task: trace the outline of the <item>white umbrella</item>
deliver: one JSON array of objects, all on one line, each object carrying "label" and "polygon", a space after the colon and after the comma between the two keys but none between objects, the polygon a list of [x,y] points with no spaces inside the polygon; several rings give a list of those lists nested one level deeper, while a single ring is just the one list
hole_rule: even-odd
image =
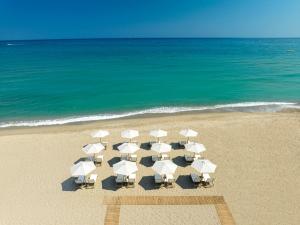
[{"label": "white umbrella", "polygon": [[156,137],[158,140],[159,143],[159,138],[167,136],[167,131],[159,129],[156,130],[151,130],[149,134],[150,134],[150,136]]},{"label": "white umbrella", "polygon": [[96,154],[101,152],[105,147],[100,143],[95,143],[97,144],[89,144],[83,147],[82,150],[87,154]]},{"label": "white umbrella", "polygon": [[125,130],[121,132],[121,136],[124,138],[130,139],[131,142],[131,139],[136,137],[139,136],[139,132],[136,130]]},{"label": "white umbrella", "polygon": [[152,168],[156,173],[161,174],[171,174],[175,173],[176,169],[177,169],[177,165],[175,164],[170,160],[162,160],[160,161],[156,161],[152,167]]},{"label": "white umbrella", "polygon": [[193,142],[191,143],[185,144],[185,149],[190,152],[199,153],[206,151],[206,149],[204,145],[203,144],[195,143],[197,142]]},{"label": "white umbrella", "polygon": [[80,162],[72,166],[70,170],[73,177],[84,176],[88,175],[90,173],[94,170],[97,169],[92,161],[80,161]]},{"label": "white umbrella", "polygon": [[123,160],[119,162],[114,164],[113,166],[113,170],[115,174],[119,174],[123,175],[128,176],[133,173],[135,173],[138,169],[135,162],[131,162],[126,160]]},{"label": "white umbrella", "polygon": [[171,145],[164,143],[155,143],[151,146],[151,150],[153,150],[159,153],[161,153],[170,152],[171,150]]},{"label": "white umbrella", "polygon": [[104,137],[108,136],[110,134],[109,131],[105,130],[98,130],[93,132],[92,131],[91,136],[95,138],[100,138],[100,143],[101,141],[101,139]]},{"label": "white umbrella", "polygon": [[191,166],[199,172],[202,173],[214,173],[217,166],[217,165],[214,164],[210,161],[206,159],[198,159],[194,161]]},{"label": "white umbrella", "polygon": [[188,141],[190,137],[196,137],[198,134],[199,133],[191,129],[184,129],[179,132],[182,136],[187,137],[187,139]]},{"label": "white umbrella", "polygon": [[118,148],[121,154],[122,153],[130,154],[135,152],[140,149],[139,148],[135,143],[124,143],[119,146],[118,147]]}]

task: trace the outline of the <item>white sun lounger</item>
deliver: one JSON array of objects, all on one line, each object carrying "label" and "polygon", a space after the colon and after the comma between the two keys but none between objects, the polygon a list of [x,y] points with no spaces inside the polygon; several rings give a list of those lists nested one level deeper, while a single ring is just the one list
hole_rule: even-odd
[{"label": "white sun lounger", "polygon": [[160,187],[164,184],[164,180],[162,176],[159,174],[155,173],[154,177],[155,183],[155,185]]},{"label": "white sun lounger", "polygon": [[99,175],[95,174],[91,174],[87,180],[86,184],[88,188],[89,187],[90,187],[94,188],[95,182],[96,184],[97,176]]},{"label": "white sun lounger", "polygon": [[190,176],[194,185],[196,186],[194,187],[199,187],[201,183],[202,180],[200,176],[194,173],[191,173]]},{"label": "white sun lounger", "polygon": [[101,165],[103,161],[104,156],[102,155],[97,155],[96,157],[95,155],[94,161],[96,165]]},{"label": "white sun lounger", "polygon": [[136,174],[130,174],[128,177],[127,183],[128,181],[127,187],[134,187],[135,186]]}]

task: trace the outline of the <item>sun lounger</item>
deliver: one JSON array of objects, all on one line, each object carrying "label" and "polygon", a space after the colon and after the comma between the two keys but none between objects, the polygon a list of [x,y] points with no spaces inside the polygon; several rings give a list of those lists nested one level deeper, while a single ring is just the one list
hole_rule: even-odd
[{"label": "sun lounger", "polygon": [[166,174],[166,187],[168,188],[172,187],[170,188],[174,187],[175,180],[173,175],[171,174]]},{"label": "sun lounger", "polygon": [[127,187],[134,187],[135,186],[136,174],[130,174],[128,177],[127,183],[128,181]]},{"label": "sun lounger", "polygon": [[162,154],[161,156],[161,160],[169,160],[171,158],[166,154]]},{"label": "sun lounger", "polygon": [[130,154],[130,161],[135,162],[137,161],[137,155],[136,154],[132,154],[131,156]]},{"label": "sun lounger", "polygon": [[203,158],[200,154],[195,154],[194,159],[194,160],[199,159],[203,159]]},{"label": "sun lounger", "polygon": [[187,144],[187,141],[179,141],[178,144],[180,147],[184,147],[185,144]]},{"label": "sun lounger", "polygon": [[122,159],[120,160],[125,160],[129,161],[129,155],[127,154],[122,154],[120,158]]},{"label": "sun lounger", "polygon": [[86,183],[86,187],[89,187],[94,188],[94,186],[96,182],[97,178],[97,174],[91,174],[87,180]]},{"label": "sun lounger", "polygon": [[203,174],[202,185],[206,188],[213,187],[214,185],[214,181],[215,179],[210,177],[209,174]]},{"label": "sun lounger", "polygon": [[194,173],[191,173],[190,176],[195,187],[199,187],[201,183],[201,179],[202,180],[200,176]]},{"label": "sun lounger", "polygon": [[164,184],[164,180],[162,176],[159,174],[155,173],[154,177],[155,183],[156,186],[160,187]]},{"label": "sun lounger", "polygon": [[152,161],[155,162],[161,160],[161,156],[153,155],[152,157]]},{"label": "sun lounger", "polygon": [[75,184],[79,185],[79,186],[81,189],[84,184],[85,186],[85,177],[84,176],[80,176],[76,178],[74,182],[75,182]]},{"label": "sun lounger", "polygon": [[117,173],[116,179],[117,180],[115,180],[117,185],[119,186],[123,186],[126,180],[126,176],[118,174]]},{"label": "sun lounger", "polygon": [[103,161],[103,157],[105,156],[101,155],[97,155],[96,157],[95,155],[94,161],[96,165],[101,165]]},{"label": "sun lounger", "polygon": [[185,161],[189,163],[192,163],[194,161],[194,157],[190,155],[184,155]]}]

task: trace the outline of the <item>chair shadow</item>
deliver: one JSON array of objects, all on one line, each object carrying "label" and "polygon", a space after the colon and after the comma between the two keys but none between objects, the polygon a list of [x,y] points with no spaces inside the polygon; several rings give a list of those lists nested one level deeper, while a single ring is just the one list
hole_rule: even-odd
[{"label": "chair shadow", "polygon": [[152,156],[145,156],[147,157],[142,157],[139,163],[145,166],[145,167],[149,167],[153,166],[154,162],[152,160]]},{"label": "chair shadow", "polygon": [[151,146],[150,146],[149,142],[144,142],[146,143],[141,143],[140,148],[144,150],[151,150]]},{"label": "chair shadow", "polygon": [[184,146],[179,145],[179,143],[177,142],[173,142],[169,144],[171,145],[173,150],[179,150],[184,149]]},{"label": "chair shadow", "polygon": [[122,145],[123,143],[124,142],[121,143],[113,144],[112,147],[113,150],[117,150],[118,152],[118,146]]},{"label": "chair shadow", "polygon": [[75,191],[79,189],[78,185],[75,184],[74,179],[73,177],[69,177],[69,178],[65,180],[61,183],[62,191]]},{"label": "chair shadow", "polygon": [[115,176],[111,176],[109,177],[108,177],[101,181],[102,185],[102,189],[113,191],[117,191],[119,188],[116,184],[115,180]]},{"label": "chair shadow", "polygon": [[190,165],[190,164],[186,162],[184,157],[182,156],[178,156],[172,159],[172,161],[177,165],[181,167],[186,167]]},{"label": "chair shadow", "polygon": [[120,157],[114,157],[107,161],[107,162],[111,168],[112,167],[114,166],[112,165],[120,161]]},{"label": "chair shadow", "polygon": [[158,189],[158,187],[156,187],[154,179],[154,176],[143,176],[139,183],[138,184],[142,187],[143,187],[144,190],[151,190]]},{"label": "chair shadow", "polygon": [[189,175],[179,175],[176,181],[176,182],[181,188],[186,189],[196,189],[196,188],[193,183]]},{"label": "chair shadow", "polygon": [[87,161],[89,159],[86,157],[82,157],[80,158],[73,163],[76,164],[82,161]]}]

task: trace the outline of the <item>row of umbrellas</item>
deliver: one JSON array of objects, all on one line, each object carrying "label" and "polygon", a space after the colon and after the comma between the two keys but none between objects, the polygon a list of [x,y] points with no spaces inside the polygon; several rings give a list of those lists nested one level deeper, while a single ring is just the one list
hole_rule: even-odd
[{"label": "row of umbrellas", "polygon": [[[71,167],[71,175],[75,177],[80,176],[85,176],[87,175],[96,169],[95,164],[91,161],[81,161]],[[115,174],[119,174],[128,176],[133,173],[137,172],[138,169],[136,163],[125,160],[123,160],[113,165],[113,170]],[[177,168],[177,165],[170,160],[163,160],[159,161],[156,161],[152,167],[152,168],[156,173],[161,174],[174,174]],[[214,173],[217,166],[210,161],[206,159],[200,159],[194,161],[191,166],[199,172],[202,173]]]},{"label": "row of umbrellas", "polygon": [[[121,132],[121,137],[126,138],[131,140],[139,136],[139,131],[131,129],[127,130],[125,130]],[[198,134],[199,133],[191,129],[183,129],[178,133],[187,138],[194,137],[196,137]],[[97,130],[99,131],[95,131],[90,135],[95,138],[100,138],[100,143],[101,141],[101,139],[109,135],[110,134],[109,131],[105,130]],[[149,134],[154,137],[159,138],[167,136],[167,131],[161,129],[157,129],[155,130],[151,130]]]}]

